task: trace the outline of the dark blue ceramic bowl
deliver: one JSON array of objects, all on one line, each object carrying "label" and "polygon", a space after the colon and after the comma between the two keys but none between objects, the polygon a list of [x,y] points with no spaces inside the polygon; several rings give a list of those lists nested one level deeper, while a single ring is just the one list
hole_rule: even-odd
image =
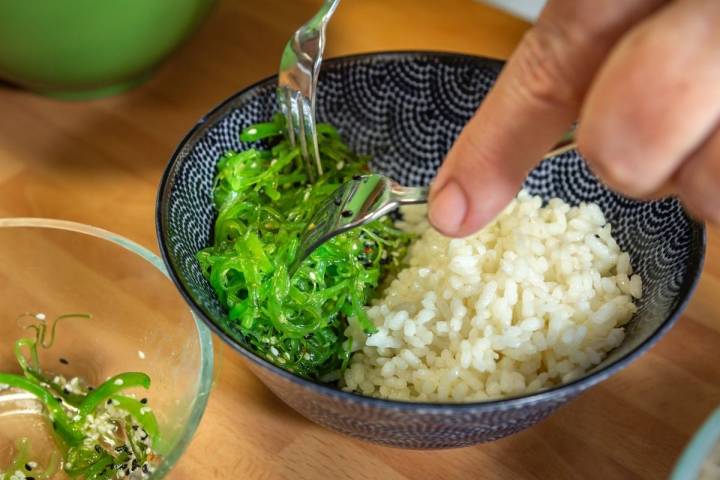
[{"label": "dark blue ceramic bowl", "polygon": [[[613,226],[613,232],[620,245],[631,254],[633,264],[644,280],[644,295],[634,318],[627,326],[625,341],[585,377],[562,386],[520,397],[470,404],[438,404],[395,402],[366,397],[302,379],[268,363],[222,326],[225,312],[202,275],[193,254],[211,243],[215,216],[211,196],[216,160],[228,149],[240,150],[249,147],[238,140],[240,129],[251,123],[269,119],[274,109],[275,78],[270,78],[239,92],[214,109],[187,134],[173,156],[162,179],[157,206],[157,226],[161,251],[176,285],[191,306],[219,336],[245,358],[250,368],[287,404],[310,419],[329,428],[370,441],[406,448],[436,448],[457,447],[497,439],[533,425],[576,395],[628,365],[668,331],[684,307],[700,274],[705,246],[704,227],[687,217],[677,200],[638,202],[611,193],[592,175],[579,155],[573,151],[543,162],[528,177],[525,188],[546,198],[557,196],[573,204],[588,200],[600,204]],[[445,153],[492,85],[503,64],[499,61],[463,55],[421,52],[371,54],[339,58],[325,62],[320,79],[317,110],[319,119],[336,125],[354,150],[373,156],[372,169],[388,174],[404,184],[425,184],[431,180]]]}]

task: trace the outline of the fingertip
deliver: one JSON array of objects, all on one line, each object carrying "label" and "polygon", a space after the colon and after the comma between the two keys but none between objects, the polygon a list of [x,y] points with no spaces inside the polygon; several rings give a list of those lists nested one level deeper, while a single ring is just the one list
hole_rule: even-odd
[{"label": "fingertip", "polygon": [[[449,179],[442,187],[437,189],[431,197],[428,214],[429,221],[433,227],[445,236],[457,238],[463,238],[476,233],[493,220],[514,197],[518,190],[513,183],[500,182],[497,178],[494,183],[490,183],[485,185],[464,183],[455,179]],[[483,191],[482,195],[476,194]]]},{"label": "fingertip", "polygon": [[439,231],[445,235],[450,236],[457,236],[463,226],[464,221],[468,210],[468,200],[466,195],[459,184],[455,180],[450,180],[441,187],[432,192],[428,216],[431,224]]}]

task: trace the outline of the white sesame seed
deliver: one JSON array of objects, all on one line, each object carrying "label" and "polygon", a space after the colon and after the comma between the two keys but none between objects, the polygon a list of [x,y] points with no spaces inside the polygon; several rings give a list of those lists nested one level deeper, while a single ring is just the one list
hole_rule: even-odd
[{"label": "white sesame seed", "polygon": [[39,320],[44,320],[46,319],[46,315],[43,313],[37,313],[35,316],[36,319]]},{"label": "white sesame seed", "polygon": [[142,360],[146,359],[146,355],[143,351],[139,350],[138,353],[138,357]]},{"label": "white sesame seed", "polygon": [[247,130],[247,133],[250,135],[255,135],[257,133],[257,129],[255,128],[251,128]]},{"label": "white sesame seed", "polygon": [[115,385],[118,386],[122,386],[124,383],[125,382],[121,379],[116,379],[114,382]]},{"label": "white sesame seed", "polygon": [[270,350],[272,354],[276,356],[279,355],[279,351],[275,347],[271,347]]}]

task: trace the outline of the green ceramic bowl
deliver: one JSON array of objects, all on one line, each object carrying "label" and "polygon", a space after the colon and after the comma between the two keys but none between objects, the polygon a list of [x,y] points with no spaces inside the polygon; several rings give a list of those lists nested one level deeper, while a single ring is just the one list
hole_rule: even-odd
[{"label": "green ceramic bowl", "polygon": [[137,85],[149,76],[153,69],[190,34],[210,10],[213,0],[0,0],[0,78],[40,93],[67,99],[85,99],[115,94]]}]

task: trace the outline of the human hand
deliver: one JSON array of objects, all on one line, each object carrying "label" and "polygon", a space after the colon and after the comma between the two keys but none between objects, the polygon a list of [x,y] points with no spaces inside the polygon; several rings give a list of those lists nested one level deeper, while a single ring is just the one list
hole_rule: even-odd
[{"label": "human hand", "polygon": [[651,198],[671,193],[678,194],[692,215],[719,223],[720,217],[720,0],[604,0],[550,0],[535,26],[529,30],[507,64],[494,87],[454,144],[437,176],[430,193],[430,223],[449,236],[467,236],[491,221],[516,194],[528,172],[579,117],[578,148],[607,186],[632,197]]}]

